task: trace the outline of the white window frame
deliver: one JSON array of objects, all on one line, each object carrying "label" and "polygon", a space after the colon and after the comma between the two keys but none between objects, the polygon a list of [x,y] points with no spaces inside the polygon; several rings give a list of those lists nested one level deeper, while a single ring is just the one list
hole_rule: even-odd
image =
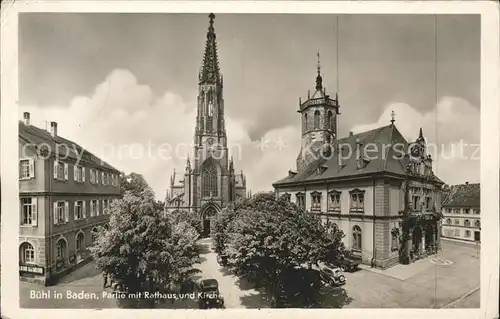
[{"label": "white window frame", "polygon": [[[34,178],[35,178],[34,162],[34,158],[23,158],[19,160],[19,179],[22,180],[28,180]],[[26,163],[26,170],[23,169],[23,164]],[[26,174],[22,173],[26,172]]]},{"label": "white window frame", "polygon": [[[85,208],[86,210],[86,204],[85,200],[78,200],[74,202],[74,216],[75,220],[82,220],[86,218],[86,213]],[[80,211],[80,214],[77,213]]]},{"label": "white window frame", "polygon": [[55,180],[62,181],[67,181],[68,179],[68,164],[57,160],[54,160],[53,165],[53,176]]},{"label": "white window frame", "polygon": [[109,214],[109,200],[107,199],[103,199],[103,215],[105,215]]},{"label": "white window frame", "polygon": [[54,221],[54,225],[58,225],[63,224],[69,222],[68,202],[64,201],[55,201],[53,205]]},{"label": "white window frame", "polygon": [[[24,227],[36,227],[38,218],[37,213],[37,197],[24,197],[20,198],[20,225]],[[31,201],[29,203],[25,203],[26,202],[24,201],[28,199]]]},{"label": "white window frame", "polygon": [[[28,242],[24,242],[23,241],[22,246],[23,261],[24,264],[36,264],[36,253],[35,248],[33,244]],[[30,254],[28,257],[27,252],[31,253]],[[29,244],[29,248],[28,246]]]},{"label": "white window frame", "polygon": [[74,168],[74,181],[78,183],[84,183],[85,181],[85,167],[75,165]]}]

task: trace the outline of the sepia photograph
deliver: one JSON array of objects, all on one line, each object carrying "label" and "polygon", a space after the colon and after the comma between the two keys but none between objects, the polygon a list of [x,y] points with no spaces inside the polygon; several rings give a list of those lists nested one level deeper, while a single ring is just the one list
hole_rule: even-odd
[{"label": "sepia photograph", "polygon": [[[1,198],[10,203],[8,213],[18,235],[6,242],[7,234],[2,234],[2,254],[7,244],[18,256],[16,276],[20,309],[262,309],[465,309],[478,311],[495,296],[484,295],[484,243],[498,250],[498,226],[484,226],[498,219],[498,121],[485,136],[484,112],[493,106],[484,104],[482,25],[482,13],[338,13],[331,11],[309,13],[237,12],[209,9],[198,12],[18,12],[17,17],[17,100],[9,108],[18,121],[9,127],[17,136],[17,162],[6,167],[5,152],[15,152],[14,146],[2,147],[2,175],[9,171],[16,186]],[[485,176],[494,179],[494,207],[484,208]],[[494,162],[493,173],[483,171],[485,153]],[[484,139],[496,145],[494,150],[484,150]],[[2,135],[7,120],[2,118]]]}]

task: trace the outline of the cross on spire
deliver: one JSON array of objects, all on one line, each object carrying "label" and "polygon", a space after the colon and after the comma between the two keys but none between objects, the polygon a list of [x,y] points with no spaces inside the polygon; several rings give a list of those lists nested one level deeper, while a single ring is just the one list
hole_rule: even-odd
[{"label": "cross on spire", "polygon": [[316,86],[316,90],[322,90],[322,78],[320,74],[320,53],[318,49],[317,56],[317,69]]},{"label": "cross on spire", "polygon": [[392,110],[391,115],[391,121],[390,121],[392,125],[394,125],[395,119],[395,115],[396,115],[394,111],[395,110]]},{"label": "cross on spire", "polygon": [[320,66],[321,68],[320,63],[320,53],[318,49],[317,56],[317,66],[318,76],[320,73]]}]

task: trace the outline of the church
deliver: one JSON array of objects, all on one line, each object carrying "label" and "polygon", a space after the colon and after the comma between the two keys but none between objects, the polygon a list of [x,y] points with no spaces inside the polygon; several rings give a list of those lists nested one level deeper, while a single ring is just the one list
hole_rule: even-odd
[{"label": "church", "polygon": [[210,236],[210,221],[212,217],[229,203],[246,196],[246,178],[243,172],[236,173],[233,158],[228,154],[227,139],[224,117],[223,78],[219,68],[214,20],[215,16],[212,12],[209,16],[209,25],[204,56],[198,79],[198,88],[197,111],[192,162],[188,157],[183,173],[174,171],[170,179],[170,189],[166,192],[165,207],[167,213],[176,210],[182,210],[199,214],[204,236]]},{"label": "church", "polygon": [[301,148],[296,161],[296,170],[289,170],[287,176],[273,184],[277,196],[286,198],[312,214],[318,214],[324,223],[330,223],[345,234],[344,241],[346,248],[368,265],[384,269],[396,264],[434,254],[440,249],[440,214],[443,182],[433,173],[431,154],[427,154],[425,139],[421,128],[417,139],[413,142],[408,142],[396,127],[393,113],[388,125],[371,130],[339,138],[337,130],[340,108],[338,94],[333,98],[327,95],[323,83],[318,60],[315,91],[304,102],[299,97],[298,110],[301,117]]}]

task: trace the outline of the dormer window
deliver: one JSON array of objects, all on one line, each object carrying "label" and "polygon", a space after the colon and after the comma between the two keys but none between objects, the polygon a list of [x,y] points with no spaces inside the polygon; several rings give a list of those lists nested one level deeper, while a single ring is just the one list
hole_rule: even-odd
[{"label": "dormer window", "polygon": [[311,211],[321,211],[321,200],[322,194],[319,192],[316,191],[311,193]]},{"label": "dormer window", "polygon": [[317,174],[320,175],[322,174],[327,170],[328,166],[324,165],[320,165],[317,169]]},{"label": "dormer window", "polygon": [[305,194],[301,192],[300,192],[296,194],[296,200],[297,206],[303,210],[305,210]]},{"label": "dormer window", "polygon": [[350,208],[351,212],[364,212],[364,199],[365,191],[356,188],[356,189],[350,191]]},{"label": "dormer window", "polygon": [[340,200],[341,192],[339,191],[333,190],[328,193],[329,204],[328,202],[328,211],[333,211],[340,212],[341,208],[340,204]]}]

